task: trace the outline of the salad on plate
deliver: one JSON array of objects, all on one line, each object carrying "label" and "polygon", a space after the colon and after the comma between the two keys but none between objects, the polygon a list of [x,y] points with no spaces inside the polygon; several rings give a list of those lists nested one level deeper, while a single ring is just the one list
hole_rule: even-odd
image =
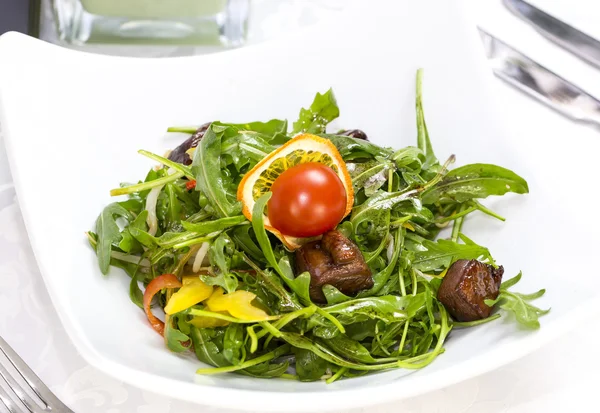
[{"label": "salad on plate", "polygon": [[88,236],[103,275],[113,266],[123,269],[131,279],[129,293],[132,302],[145,312],[150,326],[163,337],[167,348],[175,353],[193,351],[200,361],[212,367],[199,367],[197,374],[236,373],[254,377],[334,382],[380,370],[424,368],[442,354],[451,329],[474,327],[506,316],[528,329],[539,329],[539,317],[547,312],[529,303],[544,294],[544,289],[530,295],[511,291],[521,274],[502,282],[504,270],[488,249],[467,236],[465,221],[470,214],[485,214],[504,220],[479,200],[508,193],[528,194],[528,183],[516,173],[496,165],[480,163],[451,168],[455,158],[440,160],[434,155],[423,113],[420,70],[417,74],[416,100],[417,146],[391,148],[375,145],[361,129],[326,131],[327,125],[340,115],[332,90],[318,95],[289,128],[286,120],[237,124],[214,121],[198,127],[171,127],[168,132],[187,133],[189,137],[179,146],[163,156],[140,149],[139,153],[159,163],[137,184],[126,183],[111,191],[111,195],[127,197],[105,207]]}]

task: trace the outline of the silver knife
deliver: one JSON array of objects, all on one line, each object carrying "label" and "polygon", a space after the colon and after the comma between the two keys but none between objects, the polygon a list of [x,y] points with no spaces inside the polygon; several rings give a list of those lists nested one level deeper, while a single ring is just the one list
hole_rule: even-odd
[{"label": "silver knife", "polygon": [[574,120],[594,124],[600,126],[600,101],[573,84],[532,60],[515,49],[486,32],[480,28],[479,30],[487,56],[491,63],[494,74],[505,81],[539,100],[560,113]]},{"label": "silver knife", "polygon": [[533,25],[534,28],[547,38],[570,52],[578,57],[599,68],[600,68],[600,41],[593,38],[522,0],[503,0],[506,7],[519,17]]}]

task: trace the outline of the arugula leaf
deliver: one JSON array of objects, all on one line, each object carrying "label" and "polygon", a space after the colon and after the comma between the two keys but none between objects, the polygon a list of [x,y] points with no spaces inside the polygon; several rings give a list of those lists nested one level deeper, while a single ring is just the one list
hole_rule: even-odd
[{"label": "arugula leaf", "polygon": [[[135,215],[142,213],[144,209],[145,205],[140,198],[136,197],[135,198],[131,198],[125,201],[121,201],[117,203],[131,213]],[[136,196],[140,194],[138,194],[133,195]]]},{"label": "arugula leaf", "polygon": [[222,217],[227,217],[240,214],[241,210],[240,203],[233,197],[228,195],[228,189],[233,185],[231,177],[224,173],[221,166],[221,142],[224,136],[228,133],[236,133],[230,128],[212,123],[206,132],[195,152],[192,164],[192,171],[196,179],[197,184],[196,189],[202,191],[207,198],[209,203],[218,215]]},{"label": "arugula leaf", "polygon": [[272,119],[266,122],[254,122],[239,124],[230,124],[240,130],[245,131],[252,131],[271,136],[272,137],[276,137],[280,134],[284,134],[287,132],[288,120]]},{"label": "arugula leaf", "polygon": [[390,227],[391,210],[397,205],[403,202],[410,201],[415,198],[418,194],[416,190],[412,190],[401,192],[387,192],[380,190],[360,205],[353,208],[350,218],[350,221],[355,231],[354,236],[356,242],[366,250],[371,249],[360,244],[370,244],[375,243],[376,246],[381,245],[382,239],[388,234]]},{"label": "arugula leaf", "polygon": [[217,231],[221,231],[240,224],[246,221],[246,218],[242,215],[235,216],[229,217],[197,223],[192,223],[185,221],[181,221],[181,224],[185,230],[194,232],[200,234],[208,234]]},{"label": "arugula leaf", "polygon": [[336,304],[348,301],[353,298],[344,294],[335,287],[331,285],[325,285],[321,288],[326,298],[327,304],[330,305]]},{"label": "arugula leaf", "polygon": [[395,164],[398,169],[408,171],[415,172],[419,172],[422,166],[426,161],[426,157],[421,149],[416,147],[409,146],[404,148],[400,149],[393,153],[391,159]]},{"label": "arugula leaf", "polygon": [[522,277],[522,272],[519,272],[517,275],[501,283],[500,288],[506,290],[517,284],[521,279]]},{"label": "arugula leaf", "polygon": [[387,158],[391,156],[394,151],[389,148],[384,148],[367,141],[343,135],[323,134],[319,134],[319,136],[329,139],[337,148],[344,161],[348,161],[365,158],[369,159],[377,157]]},{"label": "arugula leaf", "polygon": [[120,217],[130,221],[134,220],[132,214],[116,202],[106,206],[96,221],[96,233],[98,238],[96,251],[97,253],[99,266],[102,273],[106,275],[109,270],[112,245],[117,243],[123,239],[115,217]]},{"label": "arugula leaf", "polygon": [[173,183],[165,185],[164,191],[166,195],[166,201],[167,201],[164,227],[168,230],[175,230],[180,229],[180,223],[182,215],[182,204],[179,202]]},{"label": "arugula leaf", "polygon": [[309,289],[311,278],[309,273],[305,272],[295,277],[287,256],[283,256],[279,261],[278,265],[281,271],[282,277],[284,281],[299,298],[302,304],[309,307],[312,303],[310,296]]},{"label": "arugula leaf", "polygon": [[132,277],[130,281],[129,295],[132,302],[140,308],[142,309],[144,308],[143,303],[143,293],[140,288],[138,282],[138,273],[137,271]]},{"label": "arugula leaf", "polygon": [[341,356],[349,360],[357,362],[370,364],[379,362],[371,356],[370,351],[357,341],[351,339],[344,334],[338,334],[338,335],[325,341],[325,340],[320,343],[325,345]]},{"label": "arugula leaf", "polygon": [[508,192],[512,192],[520,194],[528,193],[529,191],[527,183],[524,179],[515,173],[505,168],[499,166],[488,164],[470,164],[452,170],[437,184],[428,189],[423,193],[422,198],[424,204],[430,204],[442,201],[463,203],[478,198],[485,198],[491,195],[503,195]]},{"label": "arugula leaf", "polygon": [[190,344],[190,337],[183,333],[172,325],[172,317],[169,318],[165,324],[165,339],[167,347],[173,352],[180,353],[188,350]]},{"label": "arugula leaf", "polygon": [[477,244],[462,235],[461,239],[466,240],[466,244],[460,244],[451,240],[440,239],[436,242],[427,240],[423,240],[421,245],[427,250],[423,251],[417,251],[414,259],[412,263],[415,269],[425,272],[448,268],[453,261],[460,259],[479,259],[483,257],[486,261],[493,261],[488,249]]},{"label": "arugula leaf", "polygon": [[262,251],[256,244],[252,238],[250,232],[253,228],[249,225],[236,226],[231,233],[231,237],[239,248],[240,248],[245,252],[253,259],[260,262],[265,262],[265,258]]},{"label": "arugula leaf", "polygon": [[146,222],[148,214],[148,210],[144,210],[121,232],[122,238],[119,244],[119,248],[127,253],[134,253],[143,252],[139,242],[133,237],[131,233],[131,229],[142,229],[146,230],[147,226]]},{"label": "arugula leaf", "polygon": [[379,191],[362,204],[354,208],[353,208],[350,221],[356,229],[358,223],[364,221],[370,214],[377,213],[381,211],[390,210],[396,205],[401,202],[409,200],[417,196],[417,192],[412,190],[411,191],[395,192],[391,192]]},{"label": "arugula leaf", "polygon": [[[325,319],[318,319],[322,324],[317,325],[312,328],[312,332],[313,336],[321,338],[328,340],[333,338],[340,334],[340,329],[331,322]],[[310,321],[317,319],[317,317],[313,317]]]},{"label": "arugula leaf", "polygon": [[241,364],[242,359],[244,340],[244,328],[243,324],[233,323],[226,328],[223,340],[223,355],[227,361],[234,365]]},{"label": "arugula leaf", "polygon": [[191,337],[195,352],[196,355],[199,360],[207,364],[217,367],[221,367],[228,366],[229,364],[222,352],[215,342],[217,337],[217,333],[214,329],[206,328],[198,328],[194,326],[191,326]]},{"label": "arugula leaf", "polygon": [[401,297],[393,295],[374,297],[360,298],[322,308],[330,314],[335,315],[342,324],[349,324],[366,321],[369,319],[379,319],[389,323],[401,321],[414,317],[417,312],[424,308],[425,302],[425,296],[423,292],[414,296],[405,296]]},{"label": "arugula leaf", "polygon": [[297,349],[302,349],[310,351],[323,360],[341,367],[345,367],[356,370],[381,370],[398,367],[398,362],[393,362],[370,365],[359,363],[349,361],[341,357],[325,346],[317,342],[313,341],[309,338],[300,334],[295,333],[281,332],[281,338]]},{"label": "arugula leaf", "polygon": [[549,313],[550,309],[543,310],[527,302],[539,298],[545,294],[545,288],[531,294],[521,294],[508,291],[508,289],[518,283],[522,275],[521,271],[518,275],[502,283],[498,297],[494,300],[485,300],[485,304],[489,306],[493,306],[497,304],[501,308],[514,314],[516,320],[523,328],[535,330],[540,328],[539,317]]},{"label": "arugula leaf", "polygon": [[280,309],[285,312],[298,310],[302,308],[295,298],[289,293],[284,288],[281,281],[281,277],[275,275],[269,270],[263,270],[241,253],[244,260],[252,269],[256,271],[256,275],[262,282],[265,288],[269,289],[269,292],[278,298]]},{"label": "arugula leaf", "polygon": [[277,363],[266,362],[251,366],[240,372],[240,373],[254,377],[265,378],[272,378],[279,377],[287,371],[289,367],[289,362],[285,361],[287,362]]},{"label": "arugula leaf", "polygon": [[394,249],[391,257],[387,265],[383,269],[373,276],[374,284],[370,289],[361,291],[357,296],[360,297],[367,297],[378,293],[386,283],[394,270],[404,244],[403,232],[400,230],[396,230],[395,235],[393,239],[394,243],[393,247]]},{"label": "arugula leaf", "polygon": [[306,300],[306,294],[305,287],[307,276],[303,274],[299,280],[294,279],[289,266],[289,261],[282,261],[287,267],[285,273],[281,268],[275,257],[272,246],[265,229],[263,216],[265,207],[273,193],[269,192],[260,197],[256,202],[253,208],[252,215],[252,225],[259,244],[267,262],[277,272],[281,278],[292,290],[297,291],[302,298]]},{"label": "arugula leaf", "polygon": [[316,381],[321,379],[326,373],[327,369],[329,369],[330,365],[327,361],[308,350],[299,348],[295,350],[296,360],[296,372],[300,381]]},{"label": "arugula leaf", "polygon": [[389,172],[393,167],[392,162],[384,159],[376,159],[376,160],[360,163],[347,163],[347,167],[352,181],[354,192],[364,189],[365,195],[368,197],[373,195],[376,191],[382,187],[389,177]]},{"label": "arugula leaf", "polygon": [[[246,165],[248,168],[252,167],[276,148],[273,144],[273,140],[271,136],[265,135],[258,132],[241,130],[236,133],[226,137],[222,140],[221,149],[222,156],[227,160],[230,156],[237,172],[241,171]],[[284,141],[282,138],[278,140]]]},{"label": "arugula leaf", "polygon": [[299,119],[293,124],[293,129],[292,134],[303,132],[316,134],[325,132],[327,124],[339,116],[339,108],[332,90],[331,88],[323,94],[317,93],[309,109],[300,109]]},{"label": "arugula leaf", "polygon": [[201,276],[202,281],[209,285],[217,285],[223,287],[227,293],[232,293],[237,289],[239,283],[237,277],[231,273],[230,269],[232,257],[234,253],[233,243],[227,234],[220,234],[211,245],[208,253],[210,262],[212,266],[216,266],[219,270],[218,274],[214,276],[209,276],[205,275]]}]

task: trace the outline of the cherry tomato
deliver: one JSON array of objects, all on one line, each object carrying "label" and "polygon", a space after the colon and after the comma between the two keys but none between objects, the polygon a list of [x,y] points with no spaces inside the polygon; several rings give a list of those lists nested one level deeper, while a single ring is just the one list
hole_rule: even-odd
[{"label": "cherry tomato", "polygon": [[320,163],[310,162],[295,166],[283,172],[274,182],[271,188],[272,196],[268,203],[268,217],[272,226],[285,235],[297,237],[308,237],[320,235],[334,228],[341,220],[345,213],[347,198],[346,191],[342,182],[336,173],[329,167]]}]

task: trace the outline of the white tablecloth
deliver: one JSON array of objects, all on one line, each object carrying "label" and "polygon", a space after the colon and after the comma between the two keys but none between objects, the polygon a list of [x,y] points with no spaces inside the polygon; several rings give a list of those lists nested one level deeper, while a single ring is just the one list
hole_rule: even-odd
[{"label": "white tablecloth", "polygon": [[[4,151],[0,148],[0,335],[10,342],[48,385],[78,413],[184,413],[220,410],[193,405],[137,389],[92,368],[79,356],[63,330],[43,284],[32,253],[7,171]],[[594,347],[600,338],[600,321],[590,320],[578,329],[524,358],[497,370],[453,386],[417,397],[363,410],[371,412],[466,412],[473,413],[522,412],[595,411],[597,385],[600,381],[600,360]],[[477,23],[568,78],[576,79],[577,83],[600,97],[599,73],[572,56],[545,41],[530,28],[505,11],[498,0],[468,0],[468,10]],[[507,125],[527,141],[524,150],[539,145],[566,142],[585,148],[586,142],[600,138],[600,131],[572,123],[508,87],[498,81],[496,94],[506,113]],[[584,0],[539,1],[546,9],[600,38],[600,6]],[[340,1],[325,1],[321,13],[314,6],[318,1],[307,2],[290,1],[276,6],[289,22],[285,29],[301,26],[318,18],[333,18],[340,5]],[[263,8],[254,12],[264,20],[255,20],[254,42],[283,30],[280,23]],[[261,8],[275,3],[263,0]],[[262,21],[263,26],[256,28],[257,21]]]}]

